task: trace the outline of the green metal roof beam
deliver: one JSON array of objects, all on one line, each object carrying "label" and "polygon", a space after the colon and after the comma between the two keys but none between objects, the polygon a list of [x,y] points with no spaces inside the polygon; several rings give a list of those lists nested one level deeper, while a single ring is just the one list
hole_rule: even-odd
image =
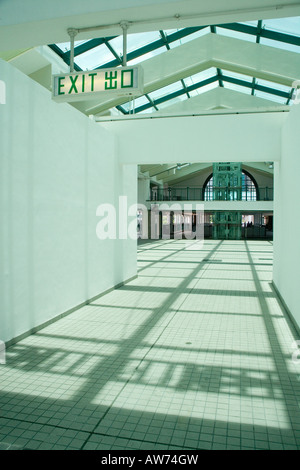
[{"label": "green metal roof beam", "polygon": [[195,90],[219,80],[219,77],[216,75],[207,79],[189,86],[184,89],[180,89],[163,97],[154,100],[155,105],[158,105],[164,102],[172,99],[182,95],[186,93],[187,90],[189,92]]},{"label": "green metal roof beam", "polygon": [[219,85],[220,87],[224,87],[223,80],[222,81],[223,75],[221,69],[217,68],[217,74],[219,78]]},{"label": "green metal roof beam", "polygon": [[282,97],[288,99],[290,95],[290,93],[282,91],[277,89],[264,86],[257,84],[258,83],[253,84],[253,82],[249,82],[231,77],[222,75],[224,76],[222,76],[223,81],[225,81],[238,85],[250,88],[254,87],[254,89],[260,91]]},{"label": "green metal roof beam", "polygon": [[[148,100],[150,102],[145,105],[141,106],[140,107],[135,109],[135,113],[138,111],[136,111],[138,108],[138,110],[143,107],[146,109],[153,107],[154,107],[157,112],[158,109],[154,102],[148,94],[146,94],[142,96],[145,96]],[[119,105],[115,107],[124,114],[127,115],[131,114],[128,112],[130,111],[125,110],[122,105]]]},{"label": "green metal roof beam", "polygon": [[254,96],[255,90],[256,78],[254,77],[253,76],[252,85],[251,95]]},{"label": "green metal roof beam", "polygon": [[[161,38],[142,47],[128,53],[127,56],[127,62],[134,59],[153,51],[161,47],[166,47],[165,40]],[[185,28],[181,30],[171,34],[166,37],[168,44],[191,34],[205,28],[205,26],[200,26],[202,27]],[[119,65],[118,61],[113,60],[96,68],[97,69],[109,67],[114,67]]]},{"label": "green metal roof beam", "polygon": [[117,53],[114,48],[113,48],[109,42],[109,40],[105,39],[104,42],[106,46],[109,50],[119,62],[120,65],[122,65],[123,61],[122,59]]},{"label": "green metal roof beam", "polygon": [[[153,105],[150,102],[135,109],[135,113],[141,112],[153,106],[157,106],[162,103],[182,95],[186,93],[200,88],[204,86],[215,82],[220,80],[220,75],[218,74],[214,76],[202,81],[189,86],[185,89],[181,89],[174,92],[165,96],[152,101]],[[254,87],[254,89],[260,91],[282,97],[288,99],[292,96],[291,93],[289,93],[279,90],[256,84],[242,80],[237,79],[232,77],[226,76],[222,74],[222,81],[224,81],[238,85],[250,88]]]},{"label": "green metal roof beam", "polygon": [[295,88],[291,88],[291,91],[287,100],[286,104],[289,105],[290,101],[293,97],[294,91],[295,93]]},{"label": "green metal roof beam", "polygon": [[[108,41],[113,39],[118,36],[111,36],[113,37],[103,38],[96,38],[88,41],[82,44],[80,44],[74,48],[74,57],[89,51],[94,48],[106,43]],[[70,51],[68,51],[64,53],[66,58],[69,59],[70,55]]]},{"label": "green metal roof beam", "polygon": [[[256,36],[257,43],[261,37],[298,46],[300,46],[300,37],[284,33],[277,32],[262,28],[262,21],[259,19],[257,27],[249,25],[245,25],[240,23],[230,23],[213,25],[209,26],[214,33],[216,27],[218,27]],[[127,62],[157,49],[164,46],[168,48],[169,44],[182,38],[208,27],[207,25],[199,27],[193,27],[185,28],[169,35],[165,35],[160,39],[133,51],[127,55]],[[79,45],[74,48],[74,57],[87,52],[93,48],[106,43],[107,47],[110,49],[107,42],[119,36],[113,36],[106,38],[96,38]],[[70,55],[70,51],[64,52],[55,44],[52,44],[48,46],[55,52],[69,65]],[[98,67],[96,69],[107,67],[115,67],[119,65],[122,58],[117,57],[116,52],[111,52],[115,55],[116,59]],[[74,66],[75,70],[80,71],[82,70],[75,62]]]},{"label": "green metal roof beam", "polygon": [[117,109],[125,115],[125,114],[129,114],[121,105],[117,105],[116,108]]},{"label": "green metal roof beam", "polygon": [[262,37],[273,40],[286,43],[291,44],[298,46],[300,46],[300,37],[283,33],[273,31],[266,29],[262,29],[260,35]]},{"label": "green metal roof beam", "polygon": [[228,23],[226,24],[219,24],[214,26],[222,28],[231,30],[243,33],[257,36],[258,34],[262,37],[273,40],[286,43],[295,45],[300,47],[300,36],[296,36],[284,33],[276,32],[271,30],[265,29],[261,29],[259,34],[258,31],[258,27],[243,24],[239,23]]},{"label": "green metal roof beam", "polygon": [[185,89],[185,93],[186,93],[188,98],[190,98],[190,95],[188,91],[185,83],[183,79],[179,80],[181,81],[184,91]]},{"label": "green metal roof beam", "polygon": [[257,28],[257,32],[256,43],[259,44],[260,42],[261,33],[262,29],[262,20],[259,20],[258,23]]},{"label": "green metal roof beam", "polygon": [[64,60],[64,52],[55,44],[49,44],[48,47],[52,49],[56,54]]},{"label": "green metal roof beam", "polygon": [[164,42],[165,46],[168,49],[166,50],[170,50],[170,46],[168,42],[167,38],[163,30],[159,30],[159,32]]},{"label": "green metal roof beam", "polygon": [[154,107],[156,111],[157,109],[158,111],[158,109],[155,104],[151,97],[147,94],[145,94],[145,97],[148,99],[149,103],[151,106],[148,107]]},{"label": "green metal roof beam", "polygon": [[[182,95],[186,93],[202,87],[206,85],[210,84],[218,80],[220,78],[216,75],[200,82],[198,82],[185,88],[180,89],[174,92],[162,97],[155,100],[152,100],[154,105],[155,106],[156,106],[162,103]],[[135,109],[136,114],[137,113],[143,111],[150,108],[152,106],[151,103],[147,103]]]},{"label": "green metal roof beam", "polygon": [[[70,54],[68,58],[66,58],[65,53],[55,44],[50,44],[52,45],[47,45],[60,57],[61,57],[64,62],[69,66],[70,64]],[[75,62],[74,65],[74,70],[77,71],[82,71],[81,67],[79,67]]]}]

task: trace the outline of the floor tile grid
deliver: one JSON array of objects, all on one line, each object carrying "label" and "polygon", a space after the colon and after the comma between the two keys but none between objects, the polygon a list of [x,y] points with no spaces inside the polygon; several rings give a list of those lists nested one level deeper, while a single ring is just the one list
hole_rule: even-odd
[{"label": "floor tile grid", "polygon": [[[165,443],[162,445],[174,446],[182,444],[183,441],[187,448],[189,443],[192,444],[192,448],[195,448],[196,444],[200,448],[213,448],[217,446],[221,447],[224,446],[249,446],[251,442],[250,435],[244,434],[251,431],[248,430],[244,431],[243,443],[241,437],[242,433],[238,430],[238,423],[229,423],[235,425],[235,429],[229,429],[229,424],[225,427],[226,421],[223,422],[220,420],[214,422],[218,424],[218,426],[214,426],[208,425],[214,423],[213,418],[215,407],[213,407],[208,415],[212,417],[212,420],[207,423],[206,422],[206,426],[202,426],[203,430],[199,432],[200,427],[198,421],[193,424],[191,420],[187,420],[184,414],[185,410],[190,410],[187,399],[184,401],[181,400],[181,407],[174,407],[174,410],[178,409],[179,416],[166,415],[170,418],[170,422],[174,426],[171,439],[170,438],[171,433],[169,432],[167,427],[163,426],[146,426],[146,431],[144,428],[144,438],[148,438],[149,442],[157,442],[157,439]],[[103,442],[106,438],[108,446],[112,445],[116,448],[119,446],[124,446],[130,448],[135,445],[140,447],[141,440],[133,439],[138,435],[134,432],[127,441],[123,438],[119,437],[104,436],[100,436]],[[275,438],[275,433],[268,433],[272,436],[273,441],[269,439],[264,439],[257,433],[257,438],[254,442],[259,446],[282,445],[278,442],[272,442],[276,440]],[[224,394],[215,394],[218,398],[219,405],[217,409],[226,411],[226,403],[224,400]],[[153,407],[155,403],[155,397],[158,401],[159,397],[163,401],[161,397],[169,394],[161,394],[158,390],[153,400],[149,400],[148,403],[151,402]],[[213,395],[211,390],[206,393],[206,397],[210,398],[209,402],[213,403],[214,399],[217,400]],[[224,429],[226,429],[229,433],[225,439],[224,433]],[[173,316],[174,320],[182,310],[177,309],[177,315]],[[177,324],[173,324],[173,330],[179,329]],[[170,322],[168,331],[170,332],[172,329],[172,322]],[[184,421],[180,427],[178,423],[180,424],[180,418]],[[147,415],[146,421],[149,422],[149,412]],[[95,442],[97,441],[95,433],[93,438]],[[87,446],[92,436],[92,435],[87,441]],[[147,441],[142,444],[147,447]],[[221,306],[218,301],[218,307],[220,310]],[[190,402],[195,402],[194,397]],[[189,296],[185,296],[185,300],[187,300]],[[177,335],[175,338],[176,342],[178,341]],[[238,433],[240,432],[239,436],[233,435]],[[184,413],[181,418],[180,412]],[[196,416],[196,409],[194,412],[194,416]],[[261,432],[261,434],[265,437],[267,436]],[[112,439],[115,439],[113,445],[112,443]],[[176,401],[173,397],[173,400],[176,405]],[[17,436],[17,437],[20,443],[20,437]],[[273,429],[270,426],[268,429],[269,430]],[[129,415],[126,411],[125,416]],[[185,304],[181,303],[181,307]],[[180,399],[178,399],[178,403],[180,403]],[[124,404],[126,407],[126,399]],[[193,426],[194,426],[194,430],[191,430]],[[158,429],[161,431],[158,434]],[[106,416],[108,419],[109,417],[107,414]],[[218,333],[220,334],[220,328]],[[215,379],[219,379],[216,376]],[[215,383],[219,382],[215,380]],[[221,398],[223,397],[223,403]],[[231,417],[232,420],[235,417]],[[198,440],[196,439],[198,434]],[[37,442],[41,442],[38,439]],[[291,443],[290,445],[296,445]],[[58,445],[63,445],[61,444],[55,444]],[[220,341],[220,336],[218,337]],[[221,359],[219,357],[218,361]],[[127,389],[125,387],[123,390]],[[241,422],[239,424],[241,427]],[[277,440],[279,439],[277,435]],[[118,395],[121,397],[121,394]],[[134,417],[137,419],[137,416]],[[141,432],[141,429],[138,431]],[[179,326],[181,328],[183,326]],[[163,331],[167,331],[166,329]],[[225,425],[222,427],[221,425]],[[156,439],[154,438],[156,435]]]}]

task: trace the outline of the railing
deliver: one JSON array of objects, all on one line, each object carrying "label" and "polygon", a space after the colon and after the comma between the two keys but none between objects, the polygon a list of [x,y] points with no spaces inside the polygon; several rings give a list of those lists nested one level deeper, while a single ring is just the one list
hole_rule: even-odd
[{"label": "railing", "polygon": [[220,200],[235,201],[239,200],[246,201],[273,201],[273,187],[263,187],[257,188],[250,186],[242,186],[238,188],[218,187],[207,186],[206,188],[202,187],[191,187],[177,188],[172,187],[161,189],[151,189],[150,201],[211,201]]}]

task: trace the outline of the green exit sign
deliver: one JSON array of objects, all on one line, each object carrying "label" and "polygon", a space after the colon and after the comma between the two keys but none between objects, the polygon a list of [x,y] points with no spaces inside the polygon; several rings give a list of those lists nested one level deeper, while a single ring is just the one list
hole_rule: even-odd
[{"label": "green exit sign", "polygon": [[143,72],[140,66],[124,67],[108,69],[101,69],[89,71],[55,75],[53,76],[52,91],[52,98],[56,101],[78,101],[93,98],[99,95],[112,95],[114,94],[122,96],[131,95],[138,95],[143,93]]}]

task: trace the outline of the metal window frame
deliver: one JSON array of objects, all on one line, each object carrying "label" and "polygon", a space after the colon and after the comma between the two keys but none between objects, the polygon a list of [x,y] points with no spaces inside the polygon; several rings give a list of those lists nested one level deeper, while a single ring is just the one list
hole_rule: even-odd
[{"label": "metal window frame", "polygon": [[[261,38],[265,38],[300,47],[300,36],[279,32],[264,28],[262,20],[258,20],[256,26],[239,23],[232,23],[209,25],[194,27],[183,28],[178,31],[168,34],[164,30],[159,30],[160,38],[134,50],[127,54],[127,61],[136,59],[148,53],[163,47],[170,51],[170,44],[174,42],[209,27],[212,33],[218,34],[216,28],[221,28],[255,36],[256,36],[256,44],[260,43]],[[232,77],[223,73],[221,69],[217,67],[217,74],[210,78],[189,86],[186,86],[184,79],[180,80],[182,84],[182,89],[164,96],[154,101],[146,92],[145,96],[149,102],[135,109],[136,114],[152,107],[156,110],[158,105],[181,95],[186,94],[187,98],[190,98],[190,92],[213,82],[218,81],[220,87],[224,87],[224,82],[232,83],[244,87],[251,88],[251,94],[254,95],[256,90],[282,97],[286,99],[286,104],[289,104],[293,94],[293,89],[288,92],[284,92],[275,88],[267,87],[257,84],[257,78],[253,76],[252,83]],[[111,36],[106,38],[95,38],[80,44],[74,48],[74,57],[89,51],[98,46],[104,44],[113,55],[115,59],[93,69],[94,70],[109,67],[116,67],[122,65],[123,57],[111,46],[110,41],[119,36]],[[48,46],[63,59],[67,65],[70,65],[70,51],[63,52],[55,43]],[[124,114],[129,114],[121,105],[115,107]],[[74,62],[74,70],[79,71],[83,70]]]}]

